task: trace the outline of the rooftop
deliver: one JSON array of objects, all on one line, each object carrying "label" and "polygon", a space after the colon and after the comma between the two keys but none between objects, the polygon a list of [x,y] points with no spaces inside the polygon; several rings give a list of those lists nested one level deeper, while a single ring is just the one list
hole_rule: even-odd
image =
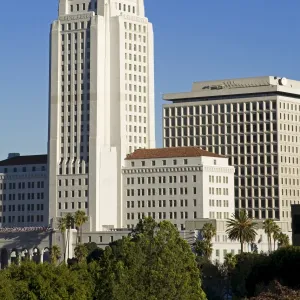
[{"label": "rooftop", "polygon": [[43,164],[47,164],[47,155],[33,155],[29,156],[17,156],[13,157],[0,161],[0,166],[7,166],[26,165]]},{"label": "rooftop", "polygon": [[167,101],[179,101],[184,99],[197,98],[207,98],[214,97],[235,96],[248,94],[267,93],[287,93],[295,95],[300,95],[300,81],[288,79],[284,77],[270,76],[264,76],[260,77],[243,78],[208,81],[194,82],[192,88],[191,92],[184,92],[165,94],[163,95],[163,99]]},{"label": "rooftop", "polygon": [[210,157],[218,157],[222,158],[226,157],[224,156],[207,151],[202,149],[198,147],[172,147],[168,148],[164,148],[146,149],[138,149],[134,152],[131,154],[127,155],[126,160],[141,159],[148,159],[167,158],[190,157],[199,157],[203,156]]}]

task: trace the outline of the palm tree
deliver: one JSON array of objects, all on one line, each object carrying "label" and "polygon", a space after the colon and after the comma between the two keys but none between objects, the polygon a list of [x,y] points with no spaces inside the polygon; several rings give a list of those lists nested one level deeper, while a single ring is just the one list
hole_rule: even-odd
[{"label": "palm tree", "polygon": [[268,240],[268,249],[269,253],[270,253],[272,249],[271,250],[272,245],[271,245],[272,243],[271,238],[273,231],[274,225],[274,223],[275,225],[274,220],[270,219],[266,219],[263,223],[263,228],[266,234],[267,234]]},{"label": "palm tree", "polygon": [[276,245],[276,241],[278,241],[279,236],[281,232],[281,228],[275,223],[274,224],[272,230],[274,245],[274,252],[276,249],[275,250]]},{"label": "palm tree", "polygon": [[206,240],[197,240],[195,244],[195,251],[198,257],[199,256],[204,257],[208,259],[210,259],[211,256],[213,251],[212,245],[213,244]]},{"label": "palm tree", "polygon": [[79,244],[81,245],[77,245],[74,250],[75,256],[77,258],[78,262],[83,262],[86,258],[88,254],[88,251],[85,245],[83,244]]},{"label": "palm tree", "polygon": [[66,223],[67,235],[67,250],[68,248],[67,254],[68,252],[67,256],[67,260],[69,258],[70,242],[70,231],[71,229],[74,225],[74,217],[71,213],[67,213],[65,216]]},{"label": "palm tree", "polygon": [[88,220],[88,218],[85,212],[80,210],[79,210],[75,212],[74,220],[75,226],[77,230],[77,236],[76,243],[78,242],[79,234],[79,230],[80,232],[80,243],[82,243],[82,227]]},{"label": "palm tree", "polygon": [[53,245],[50,250],[50,255],[51,263],[55,265],[57,264],[57,260],[61,257],[61,251],[59,246],[55,245]]},{"label": "palm tree", "polygon": [[208,223],[204,224],[204,225],[202,229],[202,234],[203,238],[209,242],[211,242],[213,237],[216,235],[216,229],[211,223]]},{"label": "palm tree", "polygon": [[287,234],[281,233],[280,233],[278,238],[279,246],[280,248],[284,247],[288,247],[289,245],[289,236]]},{"label": "palm tree", "polygon": [[66,260],[66,240],[65,236],[66,230],[66,219],[62,217],[62,218],[59,219],[58,224],[58,228],[61,233],[62,237],[63,250],[64,260]]},{"label": "palm tree", "polygon": [[250,218],[249,218],[245,210],[243,210],[238,213],[232,215],[232,218],[227,220],[227,227],[226,232],[228,235],[229,239],[233,240],[237,240],[240,241],[241,247],[241,253],[243,253],[243,247],[245,242],[249,243],[255,240],[255,236],[257,235],[256,229],[257,223],[253,222],[254,221]]}]

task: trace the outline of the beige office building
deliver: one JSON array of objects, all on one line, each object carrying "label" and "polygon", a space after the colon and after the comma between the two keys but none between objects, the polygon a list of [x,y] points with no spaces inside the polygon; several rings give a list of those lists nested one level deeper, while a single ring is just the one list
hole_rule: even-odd
[{"label": "beige office building", "polygon": [[191,92],[182,93],[164,94],[164,100],[170,102],[163,107],[164,147],[199,146],[211,152],[228,156],[231,165],[235,166],[235,204],[236,210],[245,208],[250,216],[256,218],[272,218],[284,221],[289,221],[291,216],[291,204],[299,203],[300,190],[299,183],[299,170],[300,156],[299,152],[300,140],[300,82],[279,77],[268,76],[264,77],[198,82],[194,82]]}]

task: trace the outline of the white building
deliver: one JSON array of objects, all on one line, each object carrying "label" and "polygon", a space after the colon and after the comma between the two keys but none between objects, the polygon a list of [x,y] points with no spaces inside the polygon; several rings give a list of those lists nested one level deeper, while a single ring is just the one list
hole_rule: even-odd
[{"label": "white building", "polygon": [[39,227],[48,226],[48,211],[49,207],[48,202],[47,160],[47,155],[21,156],[17,154],[14,156],[10,156],[8,159],[0,161],[0,227],[12,228],[23,227]]},{"label": "white building", "polygon": [[186,220],[202,218],[224,219],[229,218],[234,211],[234,168],[228,165],[228,159],[223,156],[208,152],[197,147],[179,147],[177,148],[147,149],[139,149],[127,156],[123,173],[123,213],[122,226],[129,228],[134,227],[141,218],[150,216],[159,222],[163,220],[169,220],[180,229],[184,229]]},{"label": "white building", "polygon": [[164,147],[193,146],[199,146],[209,151],[228,156],[230,162],[235,168],[235,209],[246,209],[250,217],[260,219],[271,218],[283,221],[290,221],[291,211],[291,204],[299,203],[300,189],[299,181],[300,167],[300,140],[299,136],[300,128],[300,82],[278,77],[258,77],[252,78],[198,82],[193,83],[192,92],[168,94],[164,95],[164,99],[172,103],[164,105]]},{"label": "white building", "polygon": [[[201,231],[205,223],[211,223],[216,229],[216,236],[214,237],[212,242],[213,246],[212,261],[217,260],[222,263],[227,254],[231,253],[235,255],[240,253],[241,248],[241,244],[237,241],[231,241],[228,237],[226,232],[227,226],[227,220],[205,219],[200,219],[196,220],[186,220],[186,232],[200,232],[198,237],[196,233],[197,238],[201,237]],[[264,231],[263,226],[263,220],[255,220],[256,224],[256,230],[257,234],[252,244],[244,243],[244,252],[253,252],[255,247],[258,253],[265,252],[263,253],[268,253],[269,249],[268,239],[267,235]],[[280,227],[281,231],[289,236],[290,242],[292,241],[291,234],[289,227],[289,223],[286,221],[277,221],[276,224]],[[272,238],[272,243],[271,248],[273,252],[275,246],[275,249],[278,249],[278,242],[276,241],[274,246],[274,242]]]},{"label": "white building", "polygon": [[121,192],[122,186],[121,169],[126,155],[138,148],[149,148],[155,146],[154,125],[154,78],[153,33],[152,25],[145,16],[143,0],[59,0],[59,19],[53,22],[51,30],[50,79],[50,111],[48,148],[49,158],[49,184],[50,218],[53,223],[57,223],[56,218],[79,209],[85,210],[89,217],[89,230],[94,232],[121,226]]}]

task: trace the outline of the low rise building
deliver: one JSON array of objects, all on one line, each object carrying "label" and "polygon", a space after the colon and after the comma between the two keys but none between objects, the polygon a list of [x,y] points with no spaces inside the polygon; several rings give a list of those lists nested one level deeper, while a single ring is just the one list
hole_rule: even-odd
[{"label": "low rise building", "polygon": [[47,177],[47,155],[20,156],[18,153],[13,155],[9,155],[8,159],[0,161],[0,227],[13,228],[15,232],[17,228],[32,227],[39,227],[48,226],[48,213],[49,205],[47,197],[48,184]]},{"label": "low rise building", "polygon": [[122,219],[123,227],[132,228],[138,223],[139,219],[150,216],[157,221],[169,220],[181,230],[185,230],[185,221],[191,219],[205,218],[220,219],[228,219],[234,211],[234,168],[228,165],[228,159],[224,156],[212,153],[204,150],[198,147],[178,147],[176,148],[148,149],[139,149],[127,156],[123,170],[123,192]]}]

